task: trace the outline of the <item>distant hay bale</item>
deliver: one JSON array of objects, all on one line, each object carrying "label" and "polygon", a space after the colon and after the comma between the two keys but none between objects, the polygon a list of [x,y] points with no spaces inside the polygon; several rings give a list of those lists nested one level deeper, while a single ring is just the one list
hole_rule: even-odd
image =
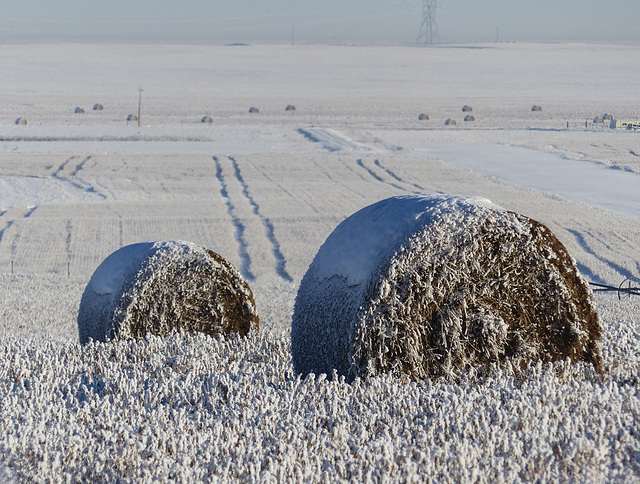
[{"label": "distant hay bale", "polygon": [[259,322],[252,291],[240,274],[224,258],[212,251],[189,242],[175,241],[160,241],[134,244],[119,249],[106,258],[95,271],[83,294],[78,315],[78,326],[80,342],[85,345],[89,340],[104,341],[114,339],[142,338],[147,334],[165,336],[173,329],[187,333],[202,332],[211,335],[234,333],[245,335],[252,329],[258,329]]},{"label": "distant hay bale", "polygon": [[612,115],[606,113],[602,115],[603,120],[605,120],[610,121],[614,119]]},{"label": "distant hay bale", "polygon": [[76,107],[74,111],[74,113],[81,114],[81,113],[85,113],[85,110],[84,109],[80,107]]},{"label": "distant hay bale", "polygon": [[531,111],[538,112],[542,111],[542,107],[538,105],[534,105],[533,107],[532,105]]},{"label": "distant hay bale", "polygon": [[604,119],[601,117],[596,117],[595,119],[594,117],[593,123],[598,124],[604,124]]},{"label": "distant hay bale", "polygon": [[290,104],[286,106],[285,110],[288,111],[295,111],[296,109],[297,108],[293,105]]},{"label": "distant hay bale", "polygon": [[462,108],[462,112],[472,112],[473,110],[473,108],[472,107],[468,105],[464,105]]},{"label": "distant hay bale", "polygon": [[470,122],[475,121],[475,117],[472,115],[467,115],[464,117],[464,121],[466,122]]},{"label": "distant hay bale", "polygon": [[450,118],[445,121],[445,125],[452,126],[458,125],[457,124],[455,120],[455,119]]},{"label": "distant hay bale", "polygon": [[420,120],[429,120],[429,116],[427,114],[423,113],[418,116],[419,121]]},{"label": "distant hay bale", "polygon": [[98,111],[100,111],[104,109],[103,105],[98,103],[97,103],[93,105],[93,110]]},{"label": "distant hay bale", "polygon": [[127,120],[128,122],[133,121],[137,121],[138,119],[137,115],[133,114],[129,114],[127,117]]},{"label": "distant hay bale", "polygon": [[259,113],[259,109],[255,107],[250,107],[249,109],[249,113]]},{"label": "distant hay bale", "polygon": [[201,123],[206,123],[211,124],[213,121],[211,117],[207,115],[206,115],[201,118]]},{"label": "distant hay bale", "polygon": [[296,374],[331,374],[335,370],[349,380],[391,372],[396,375],[405,374],[414,379],[449,377],[466,368],[496,365],[519,372],[531,362],[565,360],[591,362],[599,372],[603,360],[599,342],[603,331],[590,290],[567,251],[546,226],[524,216],[504,209],[483,198],[440,195],[393,197],[364,208],[343,221],[322,245],[301,282],[295,303],[291,331],[292,358]]},{"label": "distant hay bale", "polygon": [[20,117],[16,119],[15,122],[16,125],[26,125],[27,123],[27,122],[26,118],[22,117]]}]

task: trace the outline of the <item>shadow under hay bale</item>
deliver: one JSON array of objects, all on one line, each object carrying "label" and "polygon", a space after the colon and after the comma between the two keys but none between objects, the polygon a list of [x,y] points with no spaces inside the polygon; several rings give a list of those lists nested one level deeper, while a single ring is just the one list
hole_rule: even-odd
[{"label": "shadow under hay bale", "polygon": [[333,370],[350,380],[384,373],[405,374],[414,379],[452,377],[461,370],[469,367],[497,365],[506,369],[522,370],[532,361],[566,360],[591,362],[599,372],[602,364],[600,341],[603,330],[588,287],[567,251],[546,226],[480,198],[441,195],[393,197],[366,207],[343,221],[322,245],[302,281],[296,298],[291,331],[293,365],[296,373],[332,374]]},{"label": "shadow under hay bale", "polygon": [[258,329],[259,322],[252,291],[244,279],[224,258],[212,251],[189,242],[175,241],[160,241],[134,244],[119,249],[106,258],[95,271],[83,294],[78,315],[78,326],[80,342],[84,344],[91,340],[102,341],[114,339],[144,338],[146,334],[165,336],[174,329],[189,333],[200,332],[212,335],[234,333],[246,335],[253,329]]}]

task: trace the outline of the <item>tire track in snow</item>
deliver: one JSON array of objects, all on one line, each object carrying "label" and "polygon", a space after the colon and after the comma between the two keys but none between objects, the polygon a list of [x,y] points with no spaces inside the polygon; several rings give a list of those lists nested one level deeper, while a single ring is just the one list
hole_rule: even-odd
[{"label": "tire track in snow", "polygon": [[415,183],[407,182],[398,176],[392,171],[382,165],[378,159],[374,160],[374,164],[394,179],[399,182],[403,184],[412,186],[419,191],[415,193],[425,193],[425,188]]},{"label": "tire track in snow", "polygon": [[256,279],[251,271],[251,260],[247,248],[247,243],[244,236],[245,227],[238,217],[235,215],[236,209],[229,196],[228,188],[220,161],[218,157],[212,156],[216,169],[216,177],[220,185],[220,194],[226,206],[228,215],[231,217],[235,232],[234,235],[240,249],[238,249],[241,262],[240,272],[244,278],[251,282]]},{"label": "tire track in snow", "polygon": [[355,161],[359,166],[378,182],[391,186],[401,191],[408,192],[409,190],[395,183],[386,181],[380,176],[376,172],[365,165],[362,159],[359,159]]},{"label": "tire track in snow", "polygon": [[52,173],[52,177],[70,184],[80,190],[89,193],[94,193],[106,200],[107,196],[97,191],[92,184],[77,177],[77,174],[92,157],[93,156],[88,156],[78,163],[69,175],[68,177],[62,175],[62,173],[71,161],[78,158],[77,156],[72,156],[58,166],[56,170]]},{"label": "tire track in snow", "polygon": [[[6,230],[10,229],[13,225],[18,219],[26,219],[30,217],[35,211],[39,207],[35,206],[34,207],[30,207],[23,213],[21,217],[13,218],[7,221],[4,226],[0,230],[0,243],[2,240]],[[10,251],[11,257],[14,258],[18,247],[21,236],[18,232],[11,243]],[[0,216],[2,216],[8,212],[4,211]]]},{"label": "tire track in snow", "polygon": [[260,213],[260,208],[249,192],[248,186],[242,176],[237,160],[231,156],[227,156],[233,165],[235,177],[242,187],[242,193],[252,208],[253,213],[260,219],[266,231],[266,235],[272,246],[272,252],[276,262],[276,272],[281,278],[288,282],[292,282],[293,278],[288,273],[286,269],[286,260],[281,251],[280,244],[275,235],[275,230],[271,220]]},{"label": "tire track in snow", "polygon": [[[568,232],[573,235],[574,238],[580,247],[587,253],[592,256],[597,260],[608,266],[626,278],[633,279],[637,277],[628,270],[609,260],[600,255],[589,247],[589,245],[582,234],[575,230],[567,229]],[[582,272],[588,273],[595,279],[601,279],[581,264],[579,268]],[[640,265],[636,261],[636,266],[640,272]],[[605,282],[600,280],[596,282]]]}]

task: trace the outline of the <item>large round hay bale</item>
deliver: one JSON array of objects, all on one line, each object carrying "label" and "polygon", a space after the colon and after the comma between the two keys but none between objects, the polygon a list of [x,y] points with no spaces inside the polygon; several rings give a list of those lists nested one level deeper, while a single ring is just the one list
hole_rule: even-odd
[{"label": "large round hay bale", "polygon": [[531,111],[537,112],[541,112],[542,111],[542,107],[538,105],[534,105],[533,107],[532,105]]},{"label": "large round hay bale", "polygon": [[255,107],[250,107],[249,109],[249,113],[260,113],[259,108]]},{"label": "large round hay bale", "polygon": [[475,117],[472,115],[467,115],[464,117],[464,121],[467,122],[471,122],[475,121]]},{"label": "large round hay bale", "polygon": [[295,105],[290,104],[285,107],[286,112],[287,111],[295,111],[296,109]]},{"label": "large round hay bale", "polygon": [[419,120],[429,120],[429,118],[428,114],[424,113],[421,113],[418,117]]},{"label": "large round hay bale", "polygon": [[468,105],[464,105],[462,108],[462,112],[469,112],[473,111],[473,109],[472,107]]},{"label": "large round hay bale", "polygon": [[26,118],[22,117],[20,117],[16,119],[15,122],[16,125],[26,125],[27,123],[27,122]]},{"label": "large round hay bale", "polygon": [[85,113],[85,110],[84,109],[80,107],[76,107],[74,111],[74,113],[79,114]]},{"label": "large round hay bale", "polygon": [[99,103],[97,103],[93,105],[93,110],[98,111],[100,111],[104,109],[103,105]]},{"label": "large round hay bale", "polygon": [[134,114],[130,114],[127,116],[127,120],[128,122],[132,121],[136,121],[138,120],[138,116]]},{"label": "large round hay bale", "polygon": [[366,207],[343,221],[322,245],[301,282],[295,303],[291,332],[293,365],[296,373],[332,374],[334,369],[349,380],[384,373],[405,374],[415,379],[455,375],[460,370],[471,367],[497,365],[519,371],[532,361],[570,360],[591,362],[600,371],[602,358],[599,343],[603,330],[592,300],[592,294],[567,251],[546,226],[524,216],[504,209],[483,198],[440,195],[436,196],[404,196],[387,199]]},{"label": "large round hay bale", "polygon": [[449,126],[453,126],[457,125],[455,119],[449,118],[445,121],[445,125]]},{"label": "large round hay bale", "polygon": [[211,124],[213,121],[211,117],[207,115],[204,115],[201,119],[201,123],[204,123]]},{"label": "large round hay bale", "polygon": [[140,338],[148,334],[164,336],[174,329],[185,332],[201,332],[211,335],[223,333],[239,333],[244,336],[252,329],[258,329],[259,322],[252,291],[240,274],[223,257],[208,249],[184,241],[160,241],[140,243],[126,246],[114,252],[103,261],[93,274],[82,296],[78,318],[79,341],[84,344],[90,340],[103,341],[114,339]]}]

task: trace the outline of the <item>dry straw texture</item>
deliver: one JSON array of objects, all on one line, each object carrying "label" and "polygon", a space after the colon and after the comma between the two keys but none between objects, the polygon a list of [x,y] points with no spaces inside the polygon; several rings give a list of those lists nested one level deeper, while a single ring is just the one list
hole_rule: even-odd
[{"label": "dry straw texture", "polygon": [[110,255],[95,271],[82,297],[78,319],[80,342],[84,344],[91,340],[102,341],[113,339],[143,338],[148,334],[165,336],[174,329],[188,333],[201,332],[214,336],[221,333],[238,333],[245,336],[251,329],[257,329],[259,321],[251,288],[241,276],[224,258],[212,251],[187,242],[168,241],[136,244],[124,247]]},{"label": "dry straw texture", "polygon": [[[531,362],[565,360],[590,362],[600,371],[602,358],[599,343],[603,330],[588,287],[568,252],[547,227],[522,215],[505,210],[484,199],[446,196],[410,196],[384,200],[362,210],[340,224],[321,248],[302,281],[296,301],[292,325],[292,349],[294,368],[297,373],[330,373],[334,370],[350,379],[384,373],[406,374],[415,379],[453,376],[465,368],[496,365],[518,373]],[[345,255],[357,252],[359,259],[351,267],[346,261]]]}]

